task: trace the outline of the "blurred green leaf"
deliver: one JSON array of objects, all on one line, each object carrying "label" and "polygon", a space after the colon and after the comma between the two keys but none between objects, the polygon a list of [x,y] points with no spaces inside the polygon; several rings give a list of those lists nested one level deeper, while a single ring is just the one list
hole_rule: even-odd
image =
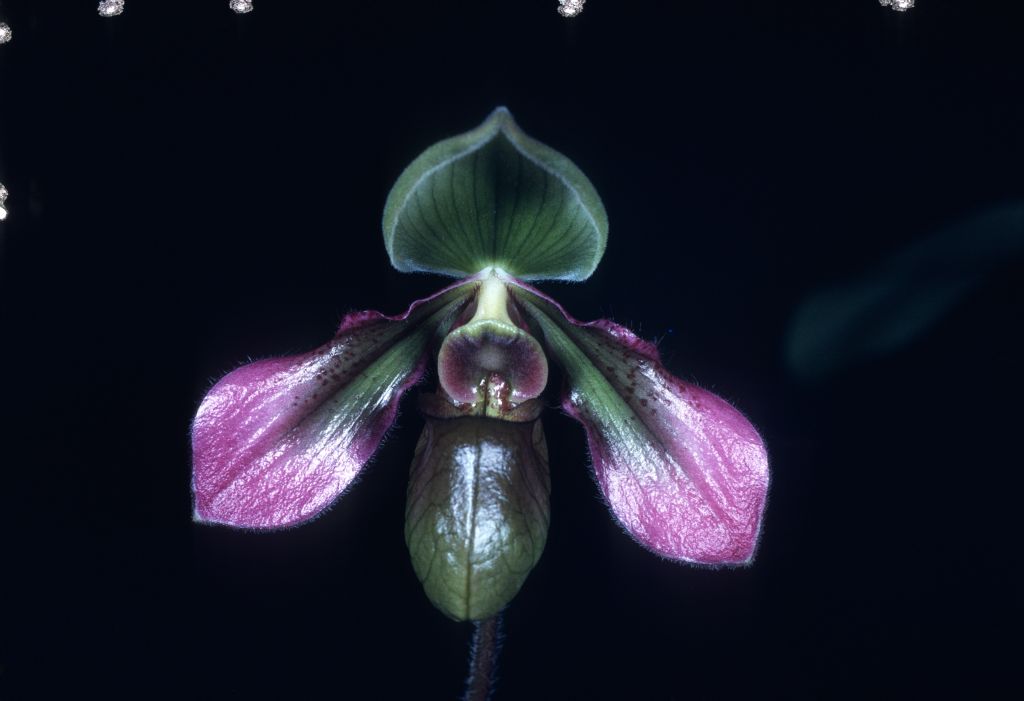
[{"label": "blurred green leaf", "polygon": [[987,210],[909,246],[854,279],[812,294],[796,310],[786,340],[786,360],[791,370],[804,379],[822,378],[848,366],[897,350],[930,328],[998,266],[1024,252],[1024,204],[1015,202]]}]

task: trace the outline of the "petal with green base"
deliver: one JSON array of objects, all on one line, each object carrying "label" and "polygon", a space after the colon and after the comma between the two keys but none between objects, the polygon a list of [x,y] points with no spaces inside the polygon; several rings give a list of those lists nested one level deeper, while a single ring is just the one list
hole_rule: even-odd
[{"label": "petal with green base", "polygon": [[672,376],[661,363],[657,350],[625,328],[605,320],[583,323],[572,318],[554,301],[524,284],[512,280],[510,289],[527,316],[539,324],[547,350],[565,369],[566,389],[562,407],[586,429],[595,476],[610,509],[629,534],[641,544],[666,558],[709,565],[749,564],[755,553],[769,482],[769,465],[764,443],[750,422],[734,407],[712,393]]},{"label": "petal with green base", "polygon": [[419,380],[427,366],[428,348],[444,333],[479,285],[469,279],[414,304],[403,315],[391,317],[375,312],[358,312],[346,316],[335,338],[314,351],[289,357],[260,360],[232,371],[212,388],[199,407],[192,430],[195,519],[204,522],[259,529],[292,526],[314,518],[340,496],[367,463],[395,419],[401,395]]},{"label": "petal with green base", "polygon": [[501,106],[477,129],[440,142],[426,150],[403,172],[388,196],[383,222],[385,243],[393,266],[402,272],[430,272],[459,277],[495,266],[523,280],[551,279],[577,281],[587,279],[597,267],[606,246],[608,227],[606,212],[593,185],[568,158],[521,132],[507,109]]}]

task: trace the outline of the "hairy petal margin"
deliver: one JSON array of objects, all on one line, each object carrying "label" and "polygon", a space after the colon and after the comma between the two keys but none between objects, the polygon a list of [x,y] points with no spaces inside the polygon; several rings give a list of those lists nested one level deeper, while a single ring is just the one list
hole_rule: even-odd
[{"label": "hairy petal margin", "polygon": [[748,420],[735,408],[716,395],[673,377],[662,365],[655,347],[612,321],[578,322],[553,300],[525,284],[509,279],[513,293],[528,317],[539,325],[548,348],[565,369],[567,389],[562,408],[584,425],[599,486],[616,518],[639,543],[666,558],[710,565],[746,564],[753,560],[769,484],[768,457],[762,440]]},{"label": "hairy petal margin", "polygon": [[427,349],[437,333],[444,331],[479,284],[472,277],[413,304],[403,315],[390,317],[370,310],[347,315],[333,339],[310,353],[255,362],[232,371],[214,386],[201,403],[192,427],[195,520],[251,528],[278,528],[298,524],[315,517],[346,489],[375,451],[395,418],[401,395],[419,380],[425,370]]}]

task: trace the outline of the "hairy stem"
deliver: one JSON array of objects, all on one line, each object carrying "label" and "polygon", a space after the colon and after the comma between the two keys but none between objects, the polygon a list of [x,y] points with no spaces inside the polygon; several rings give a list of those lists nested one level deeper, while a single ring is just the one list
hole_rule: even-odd
[{"label": "hairy stem", "polygon": [[467,680],[463,701],[488,701],[491,697],[496,679],[497,660],[500,646],[500,612],[491,618],[474,622],[475,627],[472,644],[469,676]]}]

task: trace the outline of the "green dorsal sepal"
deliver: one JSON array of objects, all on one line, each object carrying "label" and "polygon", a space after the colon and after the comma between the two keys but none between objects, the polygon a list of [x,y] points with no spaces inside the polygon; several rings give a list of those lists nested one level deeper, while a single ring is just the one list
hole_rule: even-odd
[{"label": "green dorsal sepal", "polygon": [[585,175],[566,157],[520,131],[508,109],[499,107],[476,129],[438,143],[426,150],[403,172],[388,196],[383,221],[385,243],[393,266],[402,272],[429,272],[461,277],[495,266],[523,280],[584,280],[594,272],[605,250],[608,230],[607,216],[597,192]]}]

